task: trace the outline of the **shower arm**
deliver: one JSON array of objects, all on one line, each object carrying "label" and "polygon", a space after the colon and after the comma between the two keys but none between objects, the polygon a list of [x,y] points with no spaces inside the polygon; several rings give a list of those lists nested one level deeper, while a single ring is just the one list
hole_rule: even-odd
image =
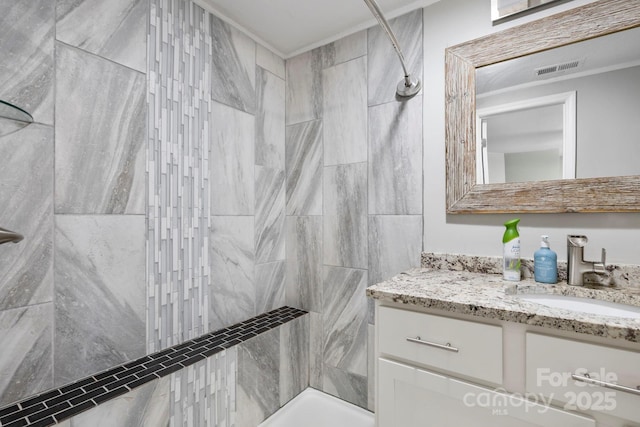
[{"label": "shower arm", "polygon": [[397,87],[397,95],[406,97],[414,95],[420,91],[421,87],[421,83],[419,79],[413,79],[408,71],[405,63],[405,59],[396,37],[375,0],[364,0],[372,13],[382,28],[389,38],[397,54],[404,72],[404,80],[399,83]]}]

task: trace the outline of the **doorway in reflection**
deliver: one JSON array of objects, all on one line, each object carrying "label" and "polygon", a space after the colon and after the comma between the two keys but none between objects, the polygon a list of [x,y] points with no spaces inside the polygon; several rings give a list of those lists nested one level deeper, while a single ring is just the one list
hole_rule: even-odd
[{"label": "doorway in reflection", "polygon": [[538,181],[575,178],[576,168],[575,158],[576,140],[575,126],[576,114],[576,92],[558,94],[488,107],[477,111],[477,180],[479,184]]}]

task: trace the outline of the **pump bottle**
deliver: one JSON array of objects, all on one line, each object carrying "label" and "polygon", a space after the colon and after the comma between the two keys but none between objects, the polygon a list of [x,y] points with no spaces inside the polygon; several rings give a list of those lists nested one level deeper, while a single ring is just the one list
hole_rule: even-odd
[{"label": "pump bottle", "polygon": [[557,255],[549,246],[549,236],[542,234],[540,248],[534,254],[534,278],[536,282],[551,284],[557,283]]}]

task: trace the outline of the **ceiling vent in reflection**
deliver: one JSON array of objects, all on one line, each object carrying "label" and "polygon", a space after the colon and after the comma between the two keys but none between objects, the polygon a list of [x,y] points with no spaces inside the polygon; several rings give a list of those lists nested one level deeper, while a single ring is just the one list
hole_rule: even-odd
[{"label": "ceiling vent in reflection", "polygon": [[538,76],[543,76],[555,73],[571,70],[577,69],[581,64],[582,60],[574,60],[566,62],[547,66],[545,66],[534,69],[535,75]]}]

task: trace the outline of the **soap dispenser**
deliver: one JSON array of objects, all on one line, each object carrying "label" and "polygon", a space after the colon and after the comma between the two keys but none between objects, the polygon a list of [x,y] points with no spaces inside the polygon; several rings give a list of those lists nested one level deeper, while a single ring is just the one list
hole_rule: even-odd
[{"label": "soap dispenser", "polygon": [[557,283],[557,255],[549,246],[549,236],[542,234],[540,248],[534,254],[534,278],[536,282],[551,284]]}]

